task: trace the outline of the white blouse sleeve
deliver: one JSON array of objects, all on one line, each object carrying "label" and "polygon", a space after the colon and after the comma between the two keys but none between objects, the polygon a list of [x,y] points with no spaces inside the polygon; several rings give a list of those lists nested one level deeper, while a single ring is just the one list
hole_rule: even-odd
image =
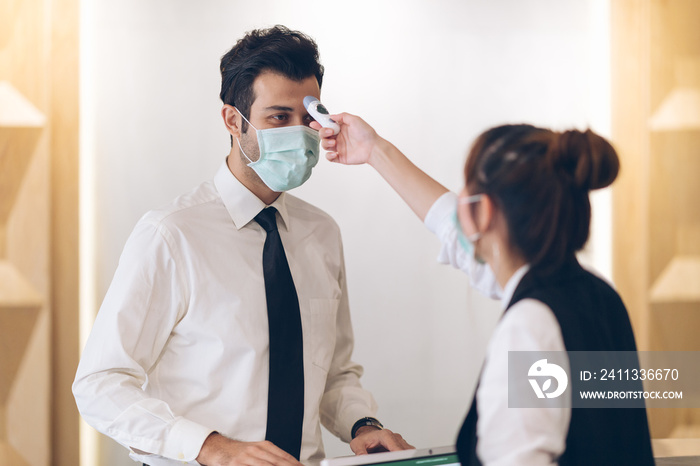
[{"label": "white blouse sleeve", "polygon": [[447,192],[440,197],[431,207],[426,216],[424,222],[427,228],[436,235],[442,244],[438,259],[440,263],[449,264],[465,272],[470,278],[470,282],[472,286],[486,296],[495,299],[500,299],[502,292],[490,267],[486,264],[480,264],[464,251],[458,242],[456,229],[453,219],[457,203],[457,195],[451,192]]},{"label": "white blouse sleeve", "polygon": [[477,426],[477,454],[485,466],[519,465],[523,466],[556,465],[560,456],[564,452],[571,416],[571,406],[558,408],[508,408],[508,351],[566,351],[559,324],[550,308],[540,301],[527,299],[518,302],[507,311],[497,327],[487,349],[487,354],[477,393],[477,406],[479,414]]}]

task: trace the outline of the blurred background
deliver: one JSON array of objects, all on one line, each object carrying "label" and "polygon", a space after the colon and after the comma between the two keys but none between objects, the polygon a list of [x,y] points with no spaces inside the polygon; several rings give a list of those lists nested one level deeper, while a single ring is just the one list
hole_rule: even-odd
[{"label": "blurred background", "polygon": [[[231,148],[221,117],[219,59],[248,30],[282,24],[312,36],[318,44],[325,73],[321,99],[331,112],[357,113],[437,180],[456,192],[463,186],[462,167],[472,140],[485,129],[503,123],[525,122],[560,129],[589,127],[612,140],[620,152],[623,173],[612,189],[594,193],[592,239],[580,259],[614,281],[630,309],[640,349],[695,350],[700,296],[700,195],[695,178],[700,172],[700,27],[700,4],[692,0],[416,0],[356,1],[123,0],[117,3],[68,0],[0,0],[0,429],[0,464],[131,465],[125,449],[80,422],[70,390],[80,350],[113,275],[125,240],[141,215],[212,177]],[[499,315],[499,306],[469,289],[466,275],[436,262],[439,243],[371,168],[335,166],[322,158],[307,184],[291,192],[327,211],[339,223],[344,240],[351,309],[356,338],[355,359],[366,367],[363,382],[379,402],[379,420],[418,447],[452,445],[471,400],[486,344]],[[700,419],[692,409],[651,413],[653,437],[700,437],[694,426]],[[349,447],[325,432],[327,456],[350,455]]]}]

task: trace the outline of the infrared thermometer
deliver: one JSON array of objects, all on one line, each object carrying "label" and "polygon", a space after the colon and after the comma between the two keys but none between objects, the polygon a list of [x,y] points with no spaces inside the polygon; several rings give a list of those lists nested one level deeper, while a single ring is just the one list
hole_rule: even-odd
[{"label": "infrared thermometer", "polygon": [[330,118],[330,114],[323,104],[316,98],[312,96],[306,96],[303,101],[305,107],[310,115],[323,127],[333,129],[335,136],[339,133],[340,129],[339,125],[334,120]]}]

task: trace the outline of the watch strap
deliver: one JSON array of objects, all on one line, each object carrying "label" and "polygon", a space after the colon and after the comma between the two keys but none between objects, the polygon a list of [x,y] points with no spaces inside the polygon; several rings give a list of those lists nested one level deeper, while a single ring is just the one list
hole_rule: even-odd
[{"label": "watch strap", "polygon": [[375,418],[371,417],[365,417],[358,420],[353,426],[351,430],[351,438],[354,439],[358,430],[362,427],[367,426],[371,426],[376,427],[380,430],[384,428],[380,421]]}]

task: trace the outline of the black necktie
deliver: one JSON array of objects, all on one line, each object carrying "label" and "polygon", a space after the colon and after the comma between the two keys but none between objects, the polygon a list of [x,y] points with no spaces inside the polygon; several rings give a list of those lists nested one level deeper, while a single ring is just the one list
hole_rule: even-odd
[{"label": "black necktie", "polygon": [[263,227],[267,233],[263,251],[263,267],[269,327],[269,383],[267,425],[266,439],[299,459],[300,454],[304,408],[303,346],[301,318],[297,294],[276,223],[276,209],[272,207],[263,209],[254,220]]}]

